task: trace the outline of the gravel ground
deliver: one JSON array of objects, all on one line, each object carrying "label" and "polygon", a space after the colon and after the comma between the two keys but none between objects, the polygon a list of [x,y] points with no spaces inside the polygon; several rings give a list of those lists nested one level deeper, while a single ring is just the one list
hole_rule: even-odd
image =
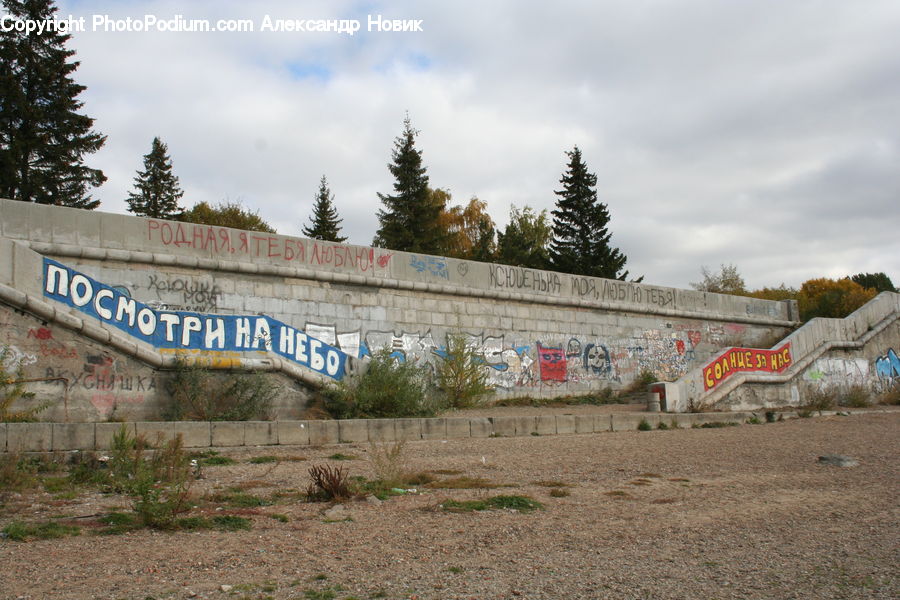
[{"label": "gravel ground", "polygon": [[[428,490],[390,498],[381,503],[362,500],[346,503],[344,513],[323,515],[329,505],[291,501],[244,511],[253,521],[252,531],[171,533],[142,530],[112,537],[91,535],[23,543],[0,539],[0,598],[190,598],[410,599],[729,598],[900,598],[900,463],[900,412],[814,418],[728,428],[412,442],[403,447],[403,462],[412,471],[454,470],[511,486],[492,490]],[[286,488],[305,490],[311,464],[338,463],[354,475],[372,476],[367,444],[316,448],[258,448],[226,453],[239,464],[206,468],[193,488],[197,495],[238,484],[261,496]],[[13,520],[30,520],[62,515],[87,516],[129,504],[126,498],[99,495],[62,501],[43,494],[11,495],[0,513],[0,528]],[[442,501],[484,498],[498,494],[524,494],[544,503],[544,510],[528,513],[503,510],[453,514],[439,508]],[[819,454],[851,455],[860,465],[847,468],[817,463]],[[294,459],[271,464],[248,464],[248,457],[272,454]],[[565,482],[569,496],[553,497],[546,481]],[[337,463],[326,458],[338,451],[358,458]],[[286,523],[266,515],[287,515]]]}]

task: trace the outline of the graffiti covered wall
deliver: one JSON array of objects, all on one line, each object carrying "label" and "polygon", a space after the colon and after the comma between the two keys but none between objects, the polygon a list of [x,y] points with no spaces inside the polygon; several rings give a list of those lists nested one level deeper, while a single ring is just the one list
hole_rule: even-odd
[{"label": "graffiti covered wall", "polygon": [[[644,371],[669,381],[708,361],[729,345],[751,346],[785,334],[793,323],[795,309],[789,304],[630,283],[228,229],[50,207],[0,200],[1,222],[0,279],[11,299],[21,294],[46,304],[54,317],[34,319],[8,303],[1,338],[29,376],[63,373],[74,382],[71,399],[82,415],[100,417],[114,406],[151,416],[165,393],[165,374],[139,356],[192,352],[211,357],[213,366],[240,366],[261,358],[330,380],[341,380],[354,363],[387,346],[396,358],[436,370],[445,356],[448,335],[463,335],[500,394],[552,397],[624,387]],[[70,322],[72,314],[90,325],[94,341],[84,344],[83,337],[51,321]]]}]

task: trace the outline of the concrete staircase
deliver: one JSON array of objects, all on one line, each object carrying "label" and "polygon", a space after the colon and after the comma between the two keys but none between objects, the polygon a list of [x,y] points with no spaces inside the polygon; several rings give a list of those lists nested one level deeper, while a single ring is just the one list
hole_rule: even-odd
[{"label": "concrete staircase", "polygon": [[[675,382],[665,382],[665,396],[666,410],[673,412],[714,409],[737,410],[752,410],[768,406],[802,404],[802,393],[796,383],[818,358],[840,350],[853,352],[863,356],[872,341],[885,335],[895,344],[900,334],[900,293],[884,292],[844,319],[814,318],[772,347],[772,351],[790,344],[792,360],[790,366],[778,373],[743,371],[737,372],[710,389],[705,389],[704,369],[730,352],[729,348],[717,355],[705,365],[692,370]],[[734,396],[740,396],[741,388],[753,385],[768,386],[762,406],[753,406]],[[869,355],[877,351],[870,349]]]}]

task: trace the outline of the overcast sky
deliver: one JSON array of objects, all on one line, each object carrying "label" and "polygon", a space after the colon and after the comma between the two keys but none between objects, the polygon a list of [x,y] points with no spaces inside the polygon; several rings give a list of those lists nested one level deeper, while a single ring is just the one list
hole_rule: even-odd
[{"label": "overcast sky", "polygon": [[[86,16],[87,31],[72,34],[85,110],[108,141],[89,161],[110,178],[95,194],[104,211],[126,213],[125,199],[154,135],[166,142],[185,193],[183,205],[238,199],[284,234],[297,235],[308,220],[320,177],[326,174],[350,242],[369,245],[377,227],[378,192],[390,192],[393,181],[386,165],[408,110],[433,187],[448,188],[457,204],[478,196],[500,228],[506,225],[511,204],[552,210],[569,149],[578,144],[611,213],[612,243],[626,253],[629,271],[650,283],[684,288],[700,278],[700,265],[736,264],[750,288],[800,283],[814,277],[883,271],[900,284],[900,1],[721,0],[552,2],[192,1],[59,1],[60,15]],[[254,23],[254,33],[94,32],[94,15],[124,18],[246,19]],[[357,19],[362,25],[357,33],[260,31],[267,15],[272,19]],[[368,32],[368,16],[421,21],[422,32]]]}]

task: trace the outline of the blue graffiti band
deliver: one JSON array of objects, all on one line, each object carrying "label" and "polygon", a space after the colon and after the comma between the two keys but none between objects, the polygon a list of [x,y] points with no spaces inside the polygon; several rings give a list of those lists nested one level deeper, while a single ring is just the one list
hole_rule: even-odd
[{"label": "blue graffiti band", "polygon": [[263,315],[242,316],[159,310],[131,298],[119,288],[108,286],[51,259],[44,258],[44,296],[64,304],[114,327],[157,348],[228,352],[269,351],[338,381],[346,372],[347,355],[339,349],[270,317]]}]

